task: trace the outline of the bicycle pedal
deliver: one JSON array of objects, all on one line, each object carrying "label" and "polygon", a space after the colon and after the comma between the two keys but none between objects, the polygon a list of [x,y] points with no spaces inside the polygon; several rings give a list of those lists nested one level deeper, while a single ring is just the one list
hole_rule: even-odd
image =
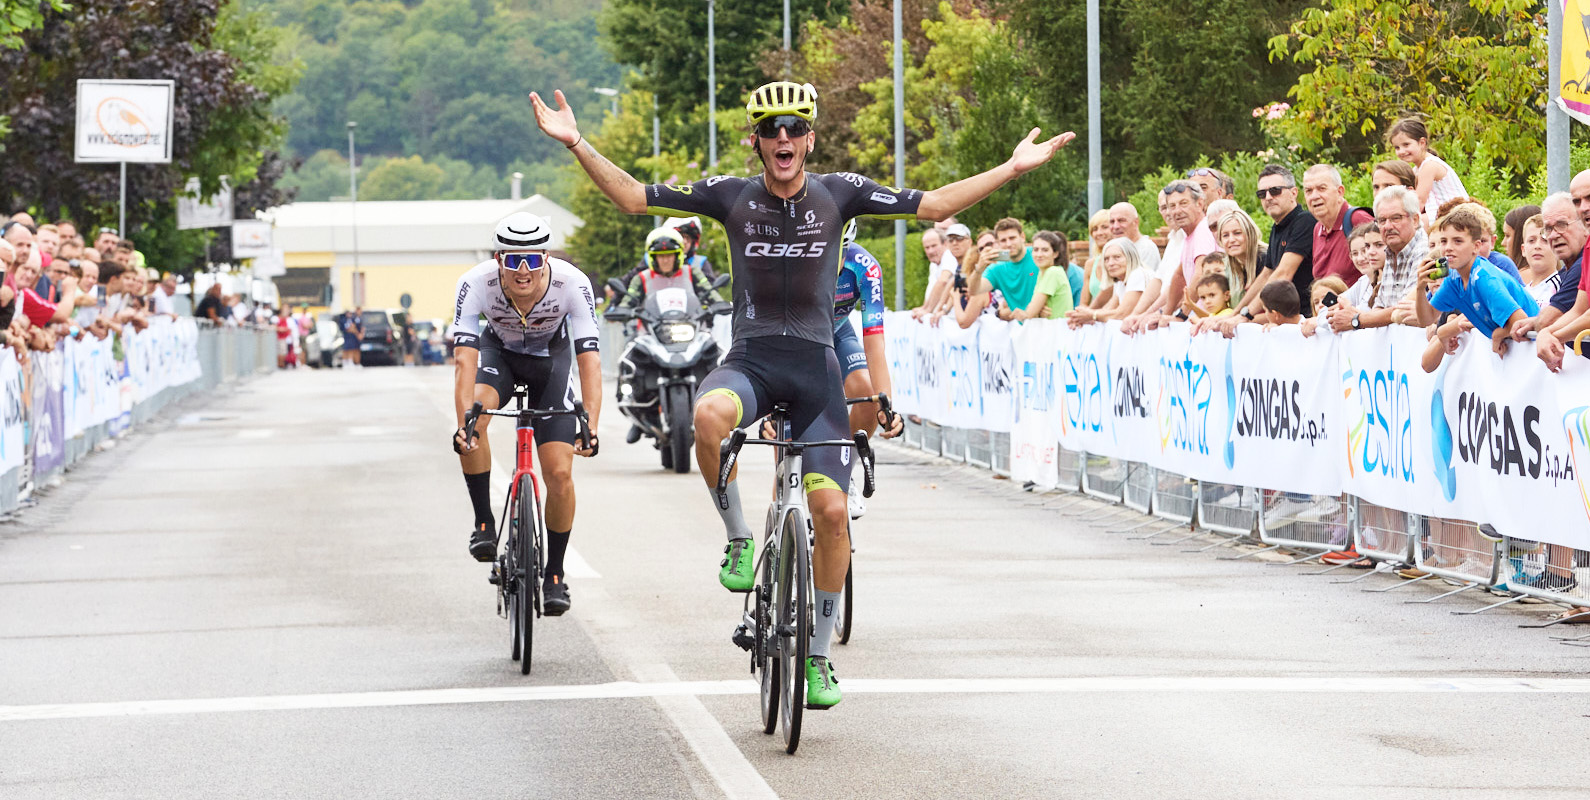
[{"label": "bicycle pedal", "polygon": [[731,637],[731,641],[737,646],[743,650],[748,652],[752,650],[755,644],[754,638],[751,634],[746,626],[742,624],[736,628]]},{"label": "bicycle pedal", "polygon": [[502,586],[502,580],[501,575],[495,563],[487,578],[489,584],[496,586]]}]

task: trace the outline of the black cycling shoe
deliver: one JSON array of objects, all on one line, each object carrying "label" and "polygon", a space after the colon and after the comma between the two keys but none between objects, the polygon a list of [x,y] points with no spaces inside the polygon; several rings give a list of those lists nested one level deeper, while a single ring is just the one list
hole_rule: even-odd
[{"label": "black cycling shoe", "polygon": [[637,425],[632,424],[626,436],[626,444],[633,444],[639,441],[643,434],[642,429]]},{"label": "black cycling shoe", "polygon": [[493,562],[496,558],[496,534],[488,525],[481,523],[476,525],[471,537],[469,548],[470,554],[478,561],[488,563]]},{"label": "black cycling shoe", "polygon": [[567,586],[559,579],[554,579],[550,575],[543,585],[543,595],[542,608],[545,616],[559,616],[568,611],[571,605],[570,595]]}]

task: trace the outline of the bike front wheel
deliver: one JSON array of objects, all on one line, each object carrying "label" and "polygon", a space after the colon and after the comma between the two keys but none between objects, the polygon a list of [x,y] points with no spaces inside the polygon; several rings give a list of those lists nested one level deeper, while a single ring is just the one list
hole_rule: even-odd
[{"label": "bike front wheel", "polygon": [[796,511],[786,515],[780,538],[775,594],[781,685],[780,728],[787,753],[794,754],[798,748],[805,701],[805,662],[807,658],[811,633],[811,591],[807,523],[803,514]]},{"label": "bike front wheel", "polygon": [[853,562],[847,569],[844,585],[839,598],[839,607],[836,612],[837,620],[835,634],[838,644],[848,644],[852,633],[853,597]]},{"label": "bike front wheel", "polygon": [[540,578],[539,545],[540,539],[539,520],[536,510],[536,499],[532,477],[526,475],[521,477],[516,491],[517,499],[515,511],[518,535],[514,550],[515,558],[517,625],[522,640],[520,664],[521,674],[528,675],[532,668],[533,631],[535,618],[539,612],[539,582]]}]

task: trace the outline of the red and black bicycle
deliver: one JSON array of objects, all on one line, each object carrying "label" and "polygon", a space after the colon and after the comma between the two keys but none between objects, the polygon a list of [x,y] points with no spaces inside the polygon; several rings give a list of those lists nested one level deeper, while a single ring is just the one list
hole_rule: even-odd
[{"label": "red and black bicycle", "polygon": [[591,439],[588,418],[582,403],[575,402],[572,409],[531,409],[529,405],[526,386],[515,386],[516,409],[488,410],[477,402],[466,412],[464,420],[465,435],[470,440],[475,439],[477,422],[482,414],[516,418],[516,461],[503,514],[500,518],[497,540],[501,543],[506,528],[507,547],[501,548],[490,579],[498,589],[498,614],[509,619],[512,658],[520,662],[521,675],[531,672],[534,620],[542,614],[542,578],[545,522],[540,476],[535,464],[535,420],[559,416],[573,416],[578,420],[580,448],[584,450]]}]

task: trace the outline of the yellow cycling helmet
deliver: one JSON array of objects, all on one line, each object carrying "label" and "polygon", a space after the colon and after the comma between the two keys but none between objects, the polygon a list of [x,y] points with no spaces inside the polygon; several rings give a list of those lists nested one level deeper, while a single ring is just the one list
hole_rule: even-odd
[{"label": "yellow cycling helmet", "polygon": [[748,122],[754,125],[767,118],[783,115],[793,115],[814,124],[817,114],[817,94],[812,84],[798,84],[786,81],[767,83],[753,91],[747,103]]}]

